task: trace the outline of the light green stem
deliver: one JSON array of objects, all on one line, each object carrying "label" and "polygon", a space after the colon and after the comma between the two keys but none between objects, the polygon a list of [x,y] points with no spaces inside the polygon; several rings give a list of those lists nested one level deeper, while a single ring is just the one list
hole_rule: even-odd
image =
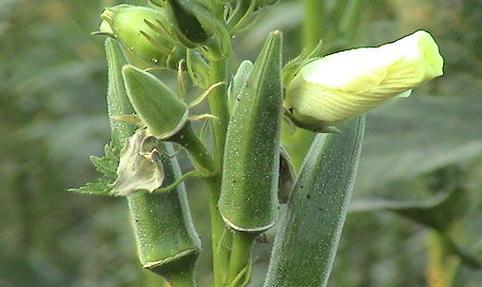
[{"label": "light green stem", "polygon": [[303,34],[304,38],[303,39],[304,48],[311,50],[318,44],[323,35],[323,25],[325,9],[325,5],[323,0],[304,0],[304,12]]},{"label": "light green stem", "polygon": [[[214,159],[216,170],[220,171],[221,169],[226,135],[229,118],[229,113],[227,103],[227,89],[226,85],[219,85],[212,93],[209,98],[209,106],[211,114],[215,116],[218,120],[213,121],[214,133]],[[226,82],[227,78],[226,69],[226,60],[215,62],[213,62],[211,66],[210,85],[222,82]]]},{"label": "light green stem", "polygon": [[199,170],[205,173],[214,175],[215,171],[215,165],[209,153],[204,145],[200,140],[195,134],[192,128],[190,123],[187,123],[181,130],[169,139],[170,140],[180,144],[182,146],[188,151],[191,158],[194,166]]},{"label": "light green stem", "polygon": [[[323,27],[325,8],[324,0],[304,0],[304,11],[303,34],[303,47],[309,51],[315,48],[318,43],[322,38],[323,34]],[[314,137],[314,133],[297,127],[294,134],[289,131],[292,129],[285,124],[283,129],[282,142],[289,153],[295,169],[299,169],[306,153],[308,150]]]},{"label": "light green stem", "polygon": [[184,272],[186,273],[176,272],[178,273],[173,273],[171,277],[170,275],[168,279],[169,284],[173,287],[196,287],[197,285],[196,283],[192,272]]},{"label": "light green stem", "polygon": [[[211,114],[218,118],[213,122],[214,132],[214,144],[213,159],[209,154],[206,148],[194,133],[189,123],[175,135],[170,140],[181,144],[189,153],[196,168],[201,171],[210,174],[206,181],[210,190],[210,199],[209,203],[210,209],[212,241],[213,259],[213,267],[215,286],[222,287],[227,274],[230,249],[225,247],[225,244],[229,244],[231,235],[220,215],[217,208],[217,203],[219,198],[221,182],[221,173],[227,127],[229,119],[229,113],[227,107],[227,98],[225,85],[221,85],[216,88],[209,97],[209,105]],[[226,64],[224,60],[212,63],[210,73],[210,84],[226,81]]]},{"label": "light green stem", "polygon": [[[225,225],[218,211],[217,204],[219,198],[221,182],[221,177],[220,175],[212,179],[209,185],[211,190],[210,201],[211,228],[212,240],[213,263],[214,283],[216,287],[222,287],[227,274],[227,270],[230,254],[230,249],[224,248],[223,241],[230,241],[231,234]],[[214,153],[213,153],[215,169],[218,174],[221,173],[224,150],[227,128],[229,120],[229,114],[227,104],[227,94],[226,85],[220,85],[213,93],[209,99],[210,112],[219,119],[213,122],[214,132]],[[210,84],[220,83],[218,82],[226,81],[227,77],[226,73],[227,65],[225,59],[217,62],[213,62],[211,65]]]},{"label": "light green stem", "polygon": [[253,245],[257,235],[257,233],[239,232],[235,230],[233,237],[233,241],[231,253],[231,259],[229,263],[229,268],[227,280],[229,287],[234,287],[243,286],[242,283],[247,281],[247,276],[249,276],[248,270],[251,263],[251,256]]},{"label": "light green stem", "polygon": [[460,264],[460,258],[454,254],[448,251],[450,246],[446,239],[437,232],[435,231],[430,231],[427,235],[427,258],[428,256],[426,272],[427,286],[432,287],[450,287],[454,286],[454,279],[456,271]]},{"label": "light green stem", "polygon": [[210,210],[212,251],[214,282],[214,286],[218,287],[222,287],[227,276],[229,260],[230,260],[230,253],[231,233],[226,227],[217,207],[219,197],[220,181],[220,177],[216,181],[211,181],[211,193],[209,203]]}]

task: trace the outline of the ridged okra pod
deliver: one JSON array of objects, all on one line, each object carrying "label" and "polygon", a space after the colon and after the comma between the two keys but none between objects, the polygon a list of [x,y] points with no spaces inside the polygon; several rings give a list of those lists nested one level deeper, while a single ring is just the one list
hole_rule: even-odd
[{"label": "ridged okra pod", "polygon": [[280,126],[282,107],[281,61],[282,35],[278,30],[270,34],[240,95],[236,95],[237,102],[229,123],[224,158],[224,162],[221,193],[218,205],[221,214],[226,223],[232,228],[239,231],[258,232],[266,230],[274,224],[278,215],[278,201],[277,196],[280,142]]},{"label": "ridged okra pod", "polygon": [[275,240],[267,276],[264,287],[291,287],[295,286],[314,287],[325,287],[331,270],[350,200],[359,159],[364,131],[364,117],[362,116],[340,125],[340,133],[322,134],[316,136],[306,157],[289,201],[287,213]]},{"label": "ridged okra pod", "polygon": [[[180,185],[176,189],[166,193],[156,193],[150,194],[140,191],[127,197],[139,254],[139,259],[144,267],[164,277],[174,286],[194,286],[193,275],[194,264],[200,250],[200,241],[192,223],[188,207],[184,186]],[[133,112],[125,89],[121,71],[126,62],[121,47],[114,39],[106,39],[106,47],[109,75],[108,102],[109,116],[116,115],[129,114]],[[112,134],[112,139],[116,146],[120,149],[135,130],[128,124],[111,120]],[[176,158],[161,157],[164,167],[165,175],[164,186],[174,182],[180,173]],[[175,154],[169,144],[163,147],[171,154]]]},{"label": "ridged okra pod", "polygon": [[[200,249],[200,240],[194,229],[188,207],[184,184],[180,184],[176,189],[166,193],[154,194],[137,193],[130,195],[128,200],[138,248],[139,258],[144,268],[151,270],[166,278],[174,287],[178,280],[192,280],[194,265],[198,257]],[[162,156],[165,174],[164,185],[166,186],[174,182],[180,175],[180,169],[176,157]],[[162,143],[168,154],[176,154],[169,143]]]}]

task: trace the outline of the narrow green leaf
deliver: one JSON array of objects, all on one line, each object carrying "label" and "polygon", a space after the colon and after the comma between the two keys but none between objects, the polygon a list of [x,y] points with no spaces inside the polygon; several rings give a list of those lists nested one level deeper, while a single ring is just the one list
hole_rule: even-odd
[{"label": "narrow green leaf", "polygon": [[445,230],[455,220],[461,216],[460,212],[468,209],[468,199],[467,191],[463,189],[453,189],[453,190],[435,195],[425,200],[409,201],[403,201],[376,199],[354,200],[350,208],[351,213],[359,212],[390,211],[410,219],[418,223],[435,229],[441,231]]},{"label": "narrow green leaf", "polygon": [[323,134],[316,137],[306,157],[288,205],[288,210],[280,231],[276,237],[267,276],[264,287],[289,287],[298,286],[311,287],[326,286],[332,267],[351,196],[359,158],[364,130],[364,118],[360,117],[342,125],[340,134]]},{"label": "narrow green leaf", "polygon": [[[394,101],[371,112],[367,117],[367,135],[364,145],[364,155],[360,163],[360,174],[357,186],[357,196],[368,196],[370,192],[387,190],[391,194],[392,190],[386,188],[395,183],[404,182],[450,164],[459,163],[478,157],[482,154],[482,129],[474,127],[474,123],[482,122],[482,98],[476,93],[472,95],[456,96],[431,96],[417,95],[401,100]],[[414,194],[407,193],[406,199]]]},{"label": "narrow green leaf", "polygon": [[481,268],[482,262],[474,255],[460,247],[449,234],[448,229],[456,220],[460,218],[469,207],[469,201],[468,192],[464,189],[454,189],[447,192],[442,192],[424,200],[412,201],[402,201],[378,199],[374,199],[354,200],[350,207],[350,213],[385,211],[393,212],[417,223],[433,229],[439,233],[446,242],[450,252],[458,255],[464,264],[472,268]]}]

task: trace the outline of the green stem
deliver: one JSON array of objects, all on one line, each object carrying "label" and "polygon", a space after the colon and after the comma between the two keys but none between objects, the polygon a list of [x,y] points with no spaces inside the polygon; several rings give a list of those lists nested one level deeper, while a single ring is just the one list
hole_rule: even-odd
[{"label": "green stem", "polygon": [[[188,150],[196,168],[211,175],[206,181],[210,190],[210,209],[213,257],[214,280],[216,287],[221,287],[226,276],[229,259],[230,250],[224,246],[230,242],[231,235],[220,215],[217,208],[217,203],[219,198],[221,182],[221,171],[225,140],[229,118],[229,113],[227,107],[226,85],[221,85],[214,90],[209,98],[209,106],[212,115],[216,116],[219,119],[213,122],[214,128],[214,154],[212,159],[206,148],[195,134],[189,123],[175,135],[170,140],[178,143]],[[210,83],[213,84],[226,81],[226,61],[212,62]]]},{"label": "green stem", "polygon": [[460,264],[460,258],[449,251],[450,247],[450,243],[440,234],[435,231],[430,231],[427,236],[427,256],[428,256],[426,272],[427,286],[432,287],[449,287],[454,286],[454,279],[456,271]]},{"label": "green stem", "polygon": [[230,18],[228,24],[231,28],[235,26],[241,19],[245,14],[249,8],[251,1],[247,0],[240,0],[242,1],[238,1],[235,9],[233,14]]},{"label": "green stem", "polygon": [[[230,250],[224,247],[224,243],[230,241],[231,235],[220,215],[217,206],[220,192],[221,182],[221,174],[227,128],[229,120],[229,115],[227,103],[227,89],[226,85],[221,85],[215,89],[209,98],[209,106],[211,114],[219,119],[213,122],[214,138],[214,150],[213,154],[215,169],[219,175],[210,181],[209,186],[211,190],[210,201],[211,228],[214,283],[215,287],[222,287],[225,278],[227,274],[227,267],[230,255]],[[227,64],[225,59],[211,63],[210,85],[228,80],[227,79]]]},{"label": "green stem", "polygon": [[253,246],[257,233],[235,231],[233,235],[233,242],[231,252],[231,259],[229,263],[228,277],[227,278],[228,286],[230,287],[245,286],[241,284],[246,282],[249,276],[249,267],[251,263],[251,255]]},{"label": "green stem", "polygon": [[193,272],[178,272],[170,274],[170,276],[166,276],[169,283],[172,287],[196,287],[197,285],[195,281],[195,279],[193,275]]},{"label": "green stem", "polygon": [[211,192],[209,203],[210,211],[212,251],[213,266],[214,280],[214,286],[219,287],[224,286],[224,282],[227,275],[230,256],[231,233],[226,227],[217,207],[219,197],[220,183],[220,177],[212,181],[210,186]]},{"label": "green stem", "polygon": [[325,9],[325,5],[323,0],[304,0],[304,5],[305,15],[303,27],[304,43],[304,48],[311,50],[316,47],[323,35],[323,25]]},{"label": "green stem", "polygon": [[[227,103],[227,85],[220,85],[214,90],[209,98],[209,106],[211,114],[218,118],[218,120],[213,121],[214,133],[214,141],[215,145],[214,150],[214,156],[215,166],[217,171],[221,170],[226,135],[229,119],[229,115]],[[226,71],[227,67],[225,60],[211,63],[210,84],[215,84],[221,82],[226,82],[227,76]]]},{"label": "green stem", "polygon": [[193,165],[198,169],[208,174],[215,174],[215,166],[213,161],[208,151],[204,145],[200,140],[195,134],[192,128],[190,123],[188,122],[179,132],[172,136],[169,140],[178,143],[186,149],[191,157],[193,161]]},{"label": "green stem", "polygon": [[[325,8],[324,0],[304,0],[304,11],[303,34],[303,47],[309,51],[315,48],[323,36],[323,27]],[[296,128],[295,133],[290,132],[291,128],[284,124],[282,135],[282,143],[290,155],[294,166],[297,171],[299,169],[314,137],[314,133],[300,128]]]}]

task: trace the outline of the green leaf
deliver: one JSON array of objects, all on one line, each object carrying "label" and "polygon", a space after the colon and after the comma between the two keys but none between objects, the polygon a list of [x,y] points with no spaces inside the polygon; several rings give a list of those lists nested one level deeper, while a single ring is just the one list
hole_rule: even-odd
[{"label": "green leaf", "polygon": [[348,207],[356,173],[364,130],[364,118],[360,117],[341,126],[341,132],[337,134],[323,134],[316,137],[306,157],[289,203],[287,214],[275,241],[267,276],[264,287],[321,286],[326,286],[335,256]]},{"label": "green leaf", "polygon": [[416,222],[440,231],[446,230],[452,222],[462,215],[462,212],[468,208],[468,198],[467,191],[463,189],[454,189],[447,192],[443,192],[424,200],[401,201],[380,199],[362,200],[354,200],[350,207],[350,213],[360,212],[383,211],[391,211],[410,219]]},{"label": "green leaf", "polygon": [[86,184],[78,188],[74,188],[68,189],[68,191],[82,194],[95,195],[106,196],[111,195],[110,193],[111,189],[111,185],[113,181],[105,179],[104,177],[100,177],[100,178],[93,182],[86,183]]},{"label": "green leaf", "polygon": [[463,188],[453,188],[448,191],[442,192],[423,200],[407,200],[403,201],[399,200],[374,199],[354,200],[350,207],[350,213],[368,212],[387,211],[392,212],[409,219],[417,223],[433,229],[440,235],[445,242],[449,252],[451,252],[459,256],[463,263],[472,268],[481,268],[482,263],[476,256],[465,250],[452,238],[449,228],[459,219],[463,216],[469,208],[471,202],[467,190]]},{"label": "green leaf", "polygon": [[455,163],[459,163],[478,156],[482,153],[482,129],[474,128],[474,124],[482,121],[482,98],[478,94],[474,95],[445,97],[435,97],[415,95],[405,99],[400,99],[373,111],[368,114],[367,118],[368,126],[366,139],[364,144],[363,157],[360,163],[360,173],[357,188],[357,195],[364,195],[370,192],[384,190],[389,184],[409,180],[439,168]]},{"label": "green leaf", "polygon": [[[480,268],[480,262],[476,257],[460,247],[457,242],[464,241],[461,235],[448,230],[455,221],[459,222],[474,203],[464,186],[453,186],[457,179],[444,175],[435,182],[446,182],[453,187],[447,191],[441,192],[428,198],[423,198],[417,184],[419,178],[434,171],[478,157],[482,152],[482,131],[474,128],[473,123],[481,121],[482,99],[477,95],[472,96],[434,97],[416,95],[410,98],[401,99],[370,113],[368,117],[369,126],[364,146],[364,156],[360,163],[360,172],[357,196],[351,207],[350,212],[378,211],[383,210],[390,211],[437,231],[445,237],[451,252],[457,254],[466,266]],[[375,200],[373,193],[378,193]]]},{"label": "green leaf", "polygon": [[117,175],[116,171],[119,160],[119,155],[118,157],[120,151],[111,143],[105,146],[104,151],[105,155],[101,157],[92,156],[90,159],[91,161],[98,171],[107,177],[111,178],[115,178]]},{"label": "green leaf", "polygon": [[98,195],[111,195],[112,185],[117,177],[117,172],[116,172],[119,160],[118,156],[119,152],[115,147],[112,142],[104,147],[105,155],[101,157],[92,156],[90,159],[92,163],[96,169],[101,175],[97,180],[86,184],[82,187],[69,189],[68,191],[73,192],[85,194]]}]

